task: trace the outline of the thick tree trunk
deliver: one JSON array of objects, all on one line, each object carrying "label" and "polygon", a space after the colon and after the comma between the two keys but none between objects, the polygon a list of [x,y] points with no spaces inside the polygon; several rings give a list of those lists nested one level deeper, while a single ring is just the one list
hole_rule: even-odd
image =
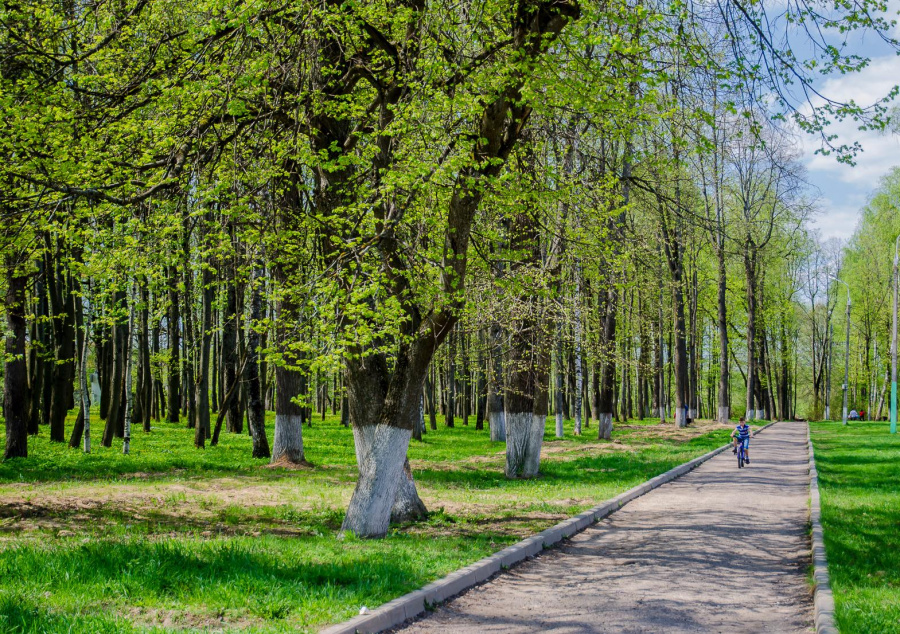
[{"label": "thick tree trunk", "polygon": [[52,387],[50,407],[50,440],[56,442],[65,442],[65,422],[70,406],[73,402],[75,341],[74,299],[68,273],[59,263],[50,260],[49,238],[47,242],[48,247],[46,265],[53,326],[55,360],[52,373]]},{"label": "thick tree trunk", "polygon": [[[540,455],[547,411],[547,368],[549,361],[547,336],[544,331],[540,297],[525,295],[520,315],[512,315],[509,331],[510,342],[504,403],[507,440],[505,473],[507,478],[530,478],[539,475]],[[528,254],[521,266],[537,266],[542,258],[537,224],[529,213],[521,212],[513,218],[510,248]],[[580,350],[580,315],[578,311],[579,293],[576,291],[576,337],[577,373],[576,416],[580,416],[581,397]],[[576,417],[576,434],[579,430],[580,420]]]},{"label": "thick tree trunk", "polygon": [[28,378],[26,358],[26,292],[27,277],[17,270],[17,263],[8,258],[6,263],[7,273],[6,305],[7,331],[5,345],[6,359],[4,369],[4,410],[6,439],[4,459],[27,457],[28,416]]},{"label": "thick tree trunk", "polygon": [[307,389],[306,376],[297,367],[298,360],[288,344],[287,337],[289,326],[297,317],[295,305],[289,298],[284,298],[278,307],[278,342],[281,349],[283,363],[275,367],[276,392],[275,397],[275,432],[272,453],[272,463],[284,462],[301,465],[304,461],[303,427],[307,420],[307,409],[294,402],[294,398],[306,395]]},{"label": "thick tree trunk", "polygon": [[[425,518],[427,509],[419,497],[408,460],[405,456],[412,431],[384,425],[358,425],[354,422],[353,427],[356,455],[359,472],[358,490],[362,482],[372,496],[367,502],[377,515],[383,516],[385,507],[389,509],[388,522],[405,523]],[[410,427],[421,425],[422,413],[420,397],[419,407],[413,408],[409,422]],[[356,529],[345,521],[343,529],[359,535]],[[386,463],[391,459],[401,466],[398,471]],[[396,470],[395,482],[384,481]],[[387,530],[387,525],[379,524],[379,529],[383,527],[382,536]],[[377,397],[377,391],[369,395]]]},{"label": "thick tree trunk", "polygon": [[[412,473],[407,473],[405,468],[408,462],[405,458],[411,436],[411,430],[384,424],[360,425],[354,419],[354,407],[350,407],[359,473],[357,484],[341,529],[359,536],[370,537],[383,537],[387,532],[402,482],[405,486]],[[351,390],[351,404],[355,396]]]}]

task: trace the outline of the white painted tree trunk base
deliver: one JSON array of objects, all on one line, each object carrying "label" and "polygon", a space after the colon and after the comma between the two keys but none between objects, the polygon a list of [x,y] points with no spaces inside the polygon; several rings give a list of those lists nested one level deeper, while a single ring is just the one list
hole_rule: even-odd
[{"label": "white painted tree trunk base", "polygon": [[427,515],[427,509],[418,494],[410,467],[408,457],[404,464],[400,479],[395,501],[392,507],[390,521],[394,523],[406,523],[424,519]]},{"label": "white painted tree trunk base", "polygon": [[544,428],[544,417],[529,412],[523,413],[506,413],[506,478],[530,478],[535,477],[539,474],[540,458]]},{"label": "white painted tree trunk base", "polygon": [[677,408],[675,412],[675,423],[676,427],[681,428],[685,427],[687,423],[685,416],[686,410],[683,408]]},{"label": "white painted tree trunk base", "polygon": [[410,430],[380,424],[353,427],[359,475],[341,530],[350,532],[359,537],[368,538],[384,537],[389,528],[391,515],[402,479],[405,479],[404,469],[411,434]]},{"label": "white painted tree trunk base", "polygon": [[600,413],[598,416],[597,426],[598,424],[598,439],[607,440],[611,440],[611,436],[613,428],[613,413]]},{"label": "white painted tree trunk base", "polygon": [[274,440],[271,460],[272,464],[286,463],[291,464],[301,464],[305,462],[302,431],[303,427],[303,417],[299,415],[276,414]]},{"label": "white painted tree trunk base", "polygon": [[728,406],[720,406],[718,409],[718,416],[717,421],[721,424],[728,424],[730,421],[730,409]]},{"label": "white painted tree trunk base", "polygon": [[506,441],[507,437],[506,426],[506,420],[505,412],[495,412],[491,411],[489,415],[489,421],[491,441],[494,442],[501,442]]},{"label": "white painted tree trunk base", "polygon": [[561,413],[557,413],[555,417],[556,428],[555,429],[555,434],[557,438],[564,438],[564,422],[563,417]]}]

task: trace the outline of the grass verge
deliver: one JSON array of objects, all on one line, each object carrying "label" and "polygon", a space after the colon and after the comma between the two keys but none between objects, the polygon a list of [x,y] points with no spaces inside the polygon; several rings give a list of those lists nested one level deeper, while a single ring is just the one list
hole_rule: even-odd
[{"label": "grass verge", "polygon": [[840,422],[812,423],[811,432],[819,478],[824,536],[832,589],[835,597],[837,626],[843,634],[900,633],[900,493],[897,488],[900,477],[900,436],[888,434],[888,423],[867,422],[853,423],[845,427]]}]

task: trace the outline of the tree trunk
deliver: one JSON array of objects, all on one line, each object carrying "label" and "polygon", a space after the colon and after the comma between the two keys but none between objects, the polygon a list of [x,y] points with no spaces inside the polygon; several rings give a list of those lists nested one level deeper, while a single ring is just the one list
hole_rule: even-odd
[{"label": "tree trunk", "polygon": [[755,394],[757,388],[756,381],[757,373],[756,328],[755,253],[748,243],[747,249],[744,254],[744,263],[746,282],[747,321],[747,373],[746,418],[753,419],[757,418]]},{"label": "tree trunk", "polygon": [[170,275],[168,294],[169,305],[167,320],[167,332],[169,357],[168,362],[168,394],[167,421],[173,424],[179,423],[180,419],[181,397],[180,389],[181,385],[180,324],[180,317],[179,297],[177,281],[177,273],[173,265],[169,270]]},{"label": "tree trunk", "polygon": [[557,326],[556,351],[555,395],[555,434],[557,438],[564,438],[564,433],[563,402],[564,398],[563,383],[563,365],[564,361],[563,350],[563,327],[561,319]]},{"label": "tree trunk", "polygon": [[133,340],[132,340],[134,329],[134,306],[132,300],[129,304],[128,337],[126,343],[125,376],[124,384],[125,394],[124,428],[123,439],[123,454],[128,455],[130,452],[130,446],[133,406],[132,376]]},{"label": "tree trunk", "polygon": [[[230,392],[240,379],[238,371],[237,336],[238,327],[237,292],[236,283],[233,278],[234,274],[233,269],[227,269],[230,273],[230,279],[226,279],[226,300],[223,318],[222,341],[222,367],[224,375],[224,385],[223,394]],[[243,433],[243,415],[239,398],[233,398],[227,409],[227,422],[226,429],[232,433]]]},{"label": "tree trunk", "polygon": [[[121,317],[117,317],[112,326],[110,332],[109,370],[110,378],[108,389],[110,393],[106,423],[101,441],[102,446],[111,447],[113,437],[118,436],[117,429],[120,418],[124,412],[122,400],[124,393],[123,385],[124,381],[124,363],[127,352],[125,348],[125,339],[122,326],[119,322]],[[123,290],[115,293],[113,302],[116,310],[120,310],[125,304],[125,294]],[[124,431],[120,436],[124,436]]]},{"label": "tree trunk", "polygon": [[[294,403],[294,398],[306,395],[307,388],[306,377],[298,367],[298,360],[288,344],[287,337],[289,327],[298,317],[295,304],[288,298],[283,298],[278,305],[278,326],[277,331],[278,343],[281,348],[282,362],[275,367],[276,392],[275,397],[275,431],[272,455],[272,463],[281,462],[300,464],[304,463],[303,426],[307,421],[306,408]],[[283,278],[281,271],[276,271],[279,277]]]},{"label": "tree trunk", "polygon": [[195,383],[196,394],[197,424],[195,430],[195,447],[204,448],[206,439],[210,437],[210,396],[209,392],[210,382],[209,373],[213,318],[212,314],[214,294],[212,274],[210,268],[212,263],[208,262],[201,275],[201,308],[200,353],[198,367],[199,376]]},{"label": "tree trunk", "polygon": [[501,342],[502,332],[499,325],[495,324],[491,326],[492,352],[492,357],[489,361],[492,365],[488,387],[487,406],[490,431],[490,438],[492,442],[501,442],[506,441],[506,427],[502,377],[503,368],[502,357],[502,346]]},{"label": "tree trunk", "polygon": [[452,331],[449,336],[448,355],[448,362],[447,383],[448,387],[447,394],[447,407],[445,415],[445,423],[446,427],[453,428],[454,424],[456,400],[456,333]]},{"label": "tree trunk", "polygon": [[601,333],[602,339],[600,373],[600,393],[598,401],[598,439],[610,440],[613,427],[613,417],[615,409],[615,375],[616,371],[615,356],[617,313],[617,291],[611,287],[606,293],[601,323]]},{"label": "tree trunk", "polygon": [[265,427],[265,411],[262,399],[262,388],[260,380],[259,364],[260,322],[262,318],[262,312],[261,289],[263,274],[262,268],[258,264],[254,269],[251,291],[250,310],[251,326],[248,339],[247,362],[248,426],[252,441],[252,457],[257,458],[269,458],[270,452]]},{"label": "tree trunk", "polygon": [[5,346],[6,358],[4,370],[4,409],[6,440],[4,459],[27,457],[28,415],[28,378],[26,360],[26,291],[27,277],[17,271],[17,263],[8,257],[6,264],[7,272],[6,307],[7,331]]},{"label": "tree trunk", "polygon": [[[59,262],[51,261],[49,237],[46,241],[47,251],[45,260],[52,317],[55,362],[52,369],[52,386],[50,406],[50,440],[54,442],[65,442],[65,421],[73,399],[75,342],[74,313],[74,299],[68,273]],[[61,247],[57,245],[57,255]]]}]

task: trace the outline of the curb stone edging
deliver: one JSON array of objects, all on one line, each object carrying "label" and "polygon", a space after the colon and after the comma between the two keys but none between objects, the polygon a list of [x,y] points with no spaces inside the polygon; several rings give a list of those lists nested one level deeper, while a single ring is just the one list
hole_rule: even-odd
[{"label": "curb stone edging", "polygon": [[[374,634],[397,626],[424,613],[426,609],[443,602],[485,581],[494,575],[527,559],[536,556],[543,550],[586,529],[591,525],[608,516],[629,502],[656,488],[681,476],[731,447],[730,443],[692,460],[682,464],[590,509],[561,522],[543,531],[456,571],[417,590],[397,598],[364,615],[360,615],[322,630],[319,634]],[[753,432],[758,433],[776,423],[772,421]],[[837,634],[836,630],[819,630],[817,634]]]},{"label": "curb stone edging", "polygon": [[814,587],[814,617],[816,634],[838,634],[838,630],[834,622],[834,599],[830,584],[824,540],[824,533],[821,524],[820,494],[818,484],[818,475],[815,463],[814,451],[808,424],[807,433],[809,464],[810,509],[810,521],[812,528],[812,555]]}]

